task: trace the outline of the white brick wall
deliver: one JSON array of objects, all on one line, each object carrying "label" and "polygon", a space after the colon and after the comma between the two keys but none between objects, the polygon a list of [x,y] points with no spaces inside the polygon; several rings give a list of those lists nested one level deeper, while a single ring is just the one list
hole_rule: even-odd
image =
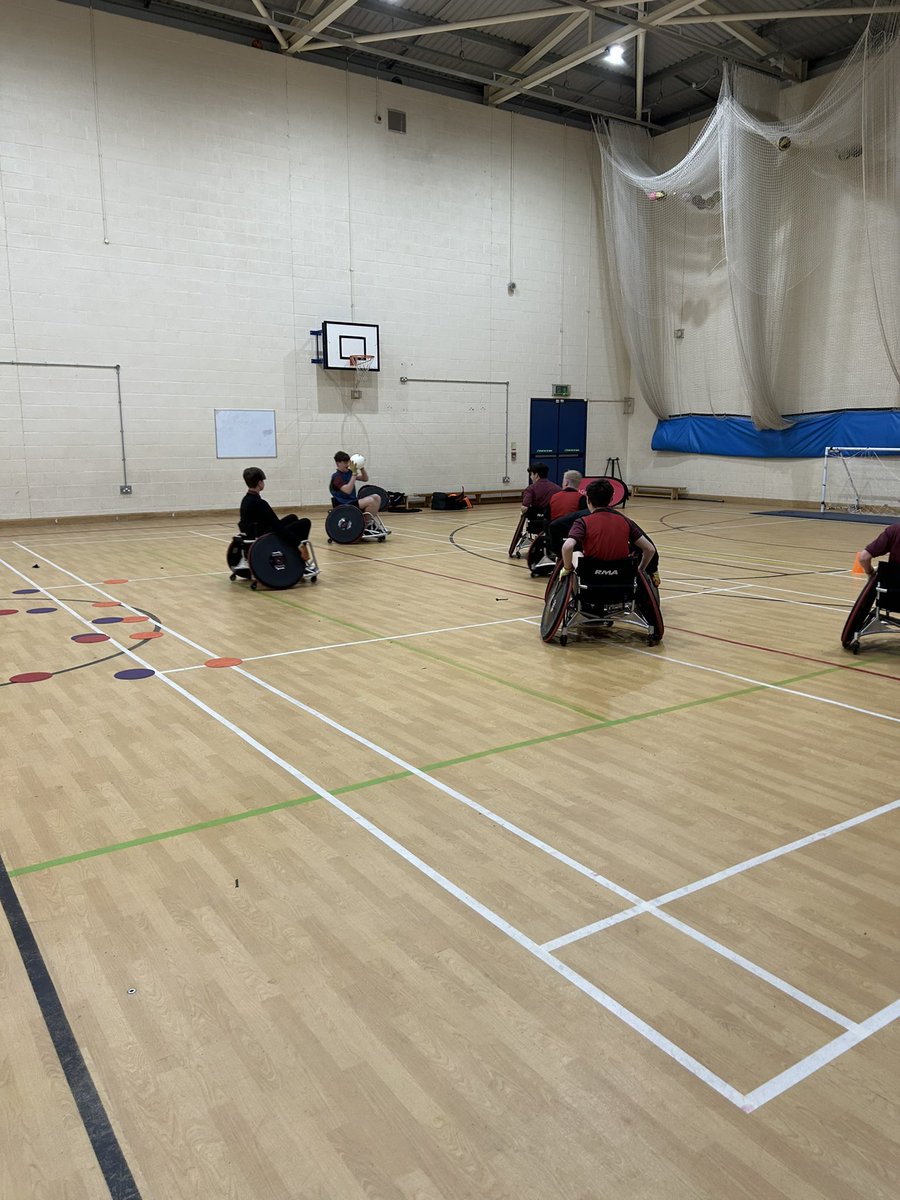
[{"label": "white brick wall", "polygon": [[[510,381],[509,437],[520,449],[512,480],[525,484],[529,401],[560,381],[593,400],[618,400],[625,392],[624,356],[609,310],[595,198],[596,151],[590,134],[99,12],[94,14],[100,140],[98,149],[88,10],[47,0],[4,0],[0,29],[0,359],[120,364],[131,497],[121,498],[115,373],[0,367],[0,450],[9,465],[0,484],[4,515],[37,516],[228,507],[239,499],[241,461],[215,459],[214,408],[275,408],[279,458],[265,464],[275,505],[322,503],[334,450],[366,452],[374,481],[402,489],[500,486],[504,465],[504,387],[400,384],[400,376]],[[363,381],[363,399],[350,401],[351,376],[313,367],[310,331],[325,319],[376,322],[381,330],[382,372]],[[593,404],[589,413],[589,467],[602,468],[608,453],[626,457],[628,424],[617,404]],[[407,135],[393,134],[374,118],[391,106],[408,112]]]}]

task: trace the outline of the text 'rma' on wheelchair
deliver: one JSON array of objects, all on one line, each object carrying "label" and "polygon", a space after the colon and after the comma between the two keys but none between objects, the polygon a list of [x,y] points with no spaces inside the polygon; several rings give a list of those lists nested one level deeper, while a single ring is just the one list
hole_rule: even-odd
[{"label": "text 'rma' on wheelchair", "polygon": [[634,628],[646,634],[648,646],[657,644],[664,636],[664,625],[657,589],[649,578],[632,559],[604,561],[575,554],[573,571],[562,576],[560,562],[548,584],[540,629],[542,640],[550,644],[555,638],[564,647],[571,633],[607,628],[620,624]]},{"label": "text 'rma' on wheelchair", "polygon": [[544,533],[549,520],[549,512],[545,510],[534,511],[521,513],[508,550],[508,557],[513,558],[521,558],[523,550],[530,548],[535,539]]},{"label": "text 'rma' on wheelchair", "polygon": [[859,654],[861,638],[874,635],[900,632],[900,563],[880,562],[877,567],[876,573],[867,580],[848,616],[841,635],[842,646],[855,654]]},{"label": "text 'rma' on wheelchair", "polygon": [[270,590],[284,590],[295,586],[305,580],[312,584],[317,582],[319,569],[312,543],[305,539],[297,548],[274,531],[254,539],[242,534],[235,536],[229,545],[226,556],[232,582],[241,579],[250,581],[251,589],[256,590],[259,584]]}]

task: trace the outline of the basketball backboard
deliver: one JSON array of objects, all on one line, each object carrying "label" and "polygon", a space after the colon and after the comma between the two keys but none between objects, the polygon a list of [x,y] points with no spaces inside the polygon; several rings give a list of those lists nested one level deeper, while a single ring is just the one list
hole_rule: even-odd
[{"label": "basketball backboard", "polygon": [[371,355],[372,359],[368,367],[371,372],[380,370],[379,329],[378,325],[328,321],[322,323],[323,349],[323,366],[329,369],[356,370],[356,364],[350,361],[351,357]]}]

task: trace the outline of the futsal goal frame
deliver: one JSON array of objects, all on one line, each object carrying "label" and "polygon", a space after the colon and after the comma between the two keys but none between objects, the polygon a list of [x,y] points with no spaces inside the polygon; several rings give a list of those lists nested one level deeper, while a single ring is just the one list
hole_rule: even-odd
[{"label": "futsal goal frame", "polygon": [[[824,452],[820,508],[821,512],[838,509],[850,512],[900,512],[900,495],[895,496],[892,501],[888,496],[866,510],[864,506],[865,502],[847,464],[851,460],[858,460],[885,455],[891,456],[895,461],[900,455],[900,446],[884,447],[840,446],[828,446]],[[836,505],[828,499],[829,464],[835,465],[834,460],[840,460],[846,473],[853,497],[849,502]]]}]

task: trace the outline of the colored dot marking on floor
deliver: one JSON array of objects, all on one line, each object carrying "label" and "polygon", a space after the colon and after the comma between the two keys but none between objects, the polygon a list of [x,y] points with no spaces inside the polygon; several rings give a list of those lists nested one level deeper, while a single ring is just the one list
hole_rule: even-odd
[{"label": "colored dot marking on floor", "polygon": [[18,589],[13,592],[14,595],[31,595],[38,594],[40,590],[35,588],[30,588],[26,589]]},{"label": "colored dot marking on floor", "polygon": [[102,608],[107,607],[116,607],[121,606],[119,601],[112,601],[102,600],[100,601],[96,601],[92,603],[92,607],[98,607]]},{"label": "colored dot marking on floor", "polygon": [[0,609],[0,616],[4,616],[13,615],[17,614],[19,610],[15,609]]},{"label": "colored dot marking on floor", "polygon": [[150,620],[150,617],[145,615],[130,615],[122,618],[122,623],[138,623]]},{"label": "colored dot marking on floor", "polygon": [[37,682],[52,678],[53,672],[28,672],[12,676],[8,679],[10,683],[28,683]]},{"label": "colored dot marking on floor", "polygon": [[163,631],[159,630],[154,631],[140,632],[134,633],[129,635],[132,640],[143,640],[163,637]]},{"label": "colored dot marking on floor", "polygon": [[223,668],[236,666],[241,664],[243,660],[239,658],[220,657],[222,658],[215,658],[205,661],[204,666],[212,668]]},{"label": "colored dot marking on floor", "polygon": [[37,607],[26,610],[27,613],[32,614],[39,614],[56,612],[58,610],[54,607]]},{"label": "colored dot marking on floor", "polygon": [[103,581],[104,584],[123,584],[129,582],[127,579],[108,579]]},{"label": "colored dot marking on floor", "polygon": [[76,643],[83,644],[88,644],[99,643],[110,640],[109,635],[98,633],[86,633],[72,636],[70,640]]},{"label": "colored dot marking on floor", "polygon": [[123,617],[114,616],[108,616],[92,619],[92,624],[103,624],[120,623],[123,621]]},{"label": "colored dot marking on floor", "polygon": [[114,678],[121,680],[136,680],[148,678],[156,674],[155,670],[143,668],[133,668],[116,672]]}]

